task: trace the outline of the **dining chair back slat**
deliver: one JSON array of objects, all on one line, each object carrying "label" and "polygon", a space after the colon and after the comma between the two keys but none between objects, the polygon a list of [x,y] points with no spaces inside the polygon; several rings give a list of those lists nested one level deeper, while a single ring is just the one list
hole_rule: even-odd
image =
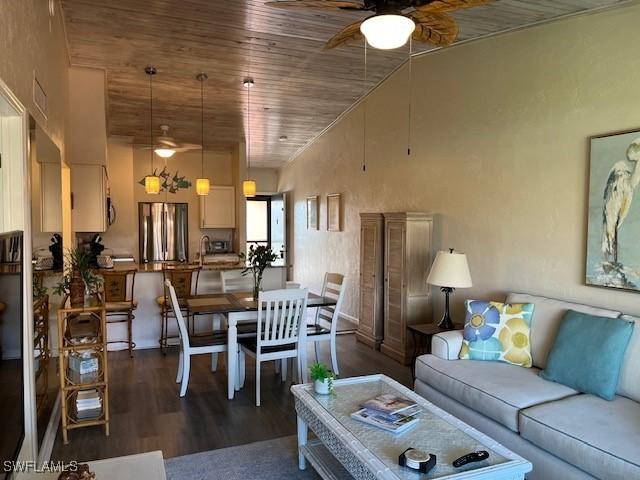
[{"label": "dining chair back slat", "polygon": [[181,308],[178,301],[178,296],[174,286],[169,280],[165,280],[165,287],[168,289],[170,302],[172,308],[178,324],[178,331],[183,350],[190,347],[188,331],[182,312]]}]

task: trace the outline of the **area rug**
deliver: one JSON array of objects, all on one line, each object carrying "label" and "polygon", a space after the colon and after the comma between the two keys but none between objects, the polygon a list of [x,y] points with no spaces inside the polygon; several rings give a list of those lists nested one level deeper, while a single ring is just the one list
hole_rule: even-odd
[{"label": "area rug", "polygon": [[300,471],[298,467],[297,444],[296,436],[289,436],[271,440],[220,449],[172,458],[166,460],[165,465],[167,480],[234,480],[238,479],[247,480],[269,479],[316,480],[320,478],[308,463],[306,471]]}]

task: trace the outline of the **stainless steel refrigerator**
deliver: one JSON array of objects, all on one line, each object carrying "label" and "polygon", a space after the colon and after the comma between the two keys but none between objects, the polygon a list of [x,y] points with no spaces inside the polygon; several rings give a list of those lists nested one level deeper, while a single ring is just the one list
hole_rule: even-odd
[{"label": "stainless steel refrigerator", "polygon": [[162,202],[152,203],[140,202],[139,207],[139,235],[140,263],[168,261],[175,261],[184,262],[188,260],[188,203],[166,203]]}]

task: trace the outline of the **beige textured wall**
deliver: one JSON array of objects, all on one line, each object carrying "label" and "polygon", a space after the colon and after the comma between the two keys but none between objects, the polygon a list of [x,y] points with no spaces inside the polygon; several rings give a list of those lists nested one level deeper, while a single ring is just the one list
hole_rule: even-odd
[{"label": "beige textured wall", "polygon": [[[640,40],[640,5],[583,16],[452,48],[414,60],[412,154],[407,156],[408,71],[404,67],[370,95],[366,103],[366,174],[360,169],[363,156],[363,106],[358,107],[327,132],[280,173],[280,190],[293,190],[294,279],[318,290],[325,270],[344,272],[350,284],[344,312],[358,315],[359,212],[414,210],[438,214],[434,241],[439,248],[453,247],[467,253],[475,287],[454,293],[454,313],[460,319],[464,297],[502,299],[507,291],[523,291],[611,307],[633,314],[640,314],[640,295],[584,286],[588,173],[588,137],[596,134],[640,127],[640,90],[636,48]],[[344,232],[327,233],[325,196],[333,191],[342,193],[345,207]],[[321,194],[320,232],[305,229],[305,196]],[[437,318],[442,313],[442,296],[435,291]],[[640,210],[640,201],[631,208]]]},{"label": "beige textured wall", "polygon": [[[61,14],[56,1],[56,15],[50,19],[48,12],[48,2],[44,0],[2,0],[0,7],[0,77],[9,87],[63,152],[67,101],[68,61]],[[46,92],[48,105],[46,120],[33,103],[33,80],[34,74]]]}]

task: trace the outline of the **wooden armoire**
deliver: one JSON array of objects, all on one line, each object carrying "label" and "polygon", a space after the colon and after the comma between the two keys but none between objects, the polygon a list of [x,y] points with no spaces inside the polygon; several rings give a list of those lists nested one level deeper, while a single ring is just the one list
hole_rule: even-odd
[{"label": "wooden armoire", "polygon": [[360,266],[360,275],[359,322],[356,334],[356,339],[378,350],[383,338],[384,306],[383,300],[384,269],[383,265],[384,251],[384,216],[380,213],[361,213]]},{"label": "wooden armoire", "polygon": [[432,262],[432,241],[433,217],[425,213],[405,212],[403,213],[384,213],[384,338],[380,348],[383,353],[405,364],[409,364],[412,360],[413,350],[412,339],[406,328],[409,324],[428,323],[432,321],[430,301],[430,289],[427,283],[427,278]]}]

